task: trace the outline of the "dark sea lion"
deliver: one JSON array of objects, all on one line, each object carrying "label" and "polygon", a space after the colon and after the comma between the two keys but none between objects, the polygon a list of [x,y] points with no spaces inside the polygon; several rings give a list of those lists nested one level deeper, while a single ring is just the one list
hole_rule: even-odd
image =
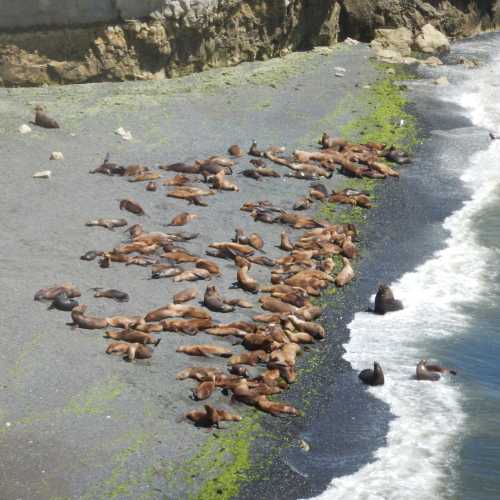
[{"label": "dark sea lion", "polygon": [[165,166],[161,166],[158,168],[168,171],[173,171],[179,173],[197,174],[200,173],[200,166],[198,165],[188,165],[184,163],[176,163]]},{"label": "dark sea lion", "polygon": [[50,300],[54,300],[60,293],[64,293],[70,298],[76,298],[82,296],[78,288],[70,283],[64,283],[60,285],[55,285],[51,287],[44,288],[37,291],[34,297],[34,301]]},{"label": "dark sea lion", "polygon": [[239,171],[239,175],[242,175],[248,178],[251,178],[255,180],[260,181],[261,180],[261,176],[256,170],[252,169],[246,169],[240,172]]},{"label": "dark sea lion", "polygon": [[366,369],[360,372],[358,376],[361,381],[365,384],[373,386],[384,385],[384,375],[381,366],[376,362],[374,362],[374,369]]},{"label": "dark sea lion", "polygon": [[103,162],[100,166],[93,170],[88,172],[92,174],[98,173],[111,176],[114,175],[118,175],[123,176],[126,168],[117,164],[109,162],[110,155],[111,154],[107,153]]},{"label": "dark sea lion", "polygon": [[48,308],[49,310],[56,309],[62,311],[71,311],[80,304],[77,301],[68,297],[68,296],[64,291],[56,296],[52,303]]},{"label": "dark sea lion", "polygon": [[204,306],[213,311],[216,312],[226,313],[234,311],[234,307],[224,303],[222,298],[217,290],[215,286],[207,286],[204,296],[203,302]]},{"label": "dark sea lion", "polygon": [[52,118],[47,115],[44,111],[45,111],[44,107],[38,104],[35,108],[35,119],[33,123],[39,126],[44,128],[53,129],[60,128],[58,122]]},{"label": "dark sea lion", "polygon": [[198,215],[185,212],[182,212],[174,217],[167,226],[182,226],[186,224],[192,220],[198,217]]},{"label": "dark sea lion", "polygon": [[393,292],[388,286],[384,284],[380,284],[375,298],[375,304],[374,313],[383,315],[388,312],[398,311],[403,309],[403,305],[401,301],[394,298]]},{"label": "dark sea lion", "polygon": [[189,301],[194,299],[197,295],[198,292],[196,288],[190,288],[181,291],[174,295],[173,299],[173,303],[176,304],[181,304]]},{"label": "dark sea lion", "polygon": [[258,149],[257,143],[254,139],[248,152],[249,155],[257,157],[264,157],[265,155],[266,154],[262,151]]},{"label": "dark sea lion", "polygon": [[254,170],[262,177],[278,178],[282,176],[280,174],[269,167],[258,167]]},{"label": "dark sea lion", "polygon": [[127,225],[129,223],[124,219],[110,219],[101,218],[89,221],[84,224],[88,227],[98,226],[106,228],[111,230],[118,227],[122,227]]},{"label": "dark sea lion", "polygon": [[456,371],[445,368],[438,365],[432,365],[428,364],[427,360],[421,360],[416,367],[416,379],[419,380],[437,381],[441,378],[441,374],[445,373],[449,373],[456,376]]},{"label": "dark sea lion", "polygon": [[109,298],[115,300],[119,302],[129,302],[129,295],[126,293],[119,290],[113,289],[92,288],[95,292],[94,297],[98,298],[102,297],[103,298]]},{"label": "dark sea lion", "polygon": [[121,199],[120,202],[119,206],[120,210],[126,210],[136,215],[140,216],[145,215],[145,212],[141,205],[133,200],[129,199]]}]

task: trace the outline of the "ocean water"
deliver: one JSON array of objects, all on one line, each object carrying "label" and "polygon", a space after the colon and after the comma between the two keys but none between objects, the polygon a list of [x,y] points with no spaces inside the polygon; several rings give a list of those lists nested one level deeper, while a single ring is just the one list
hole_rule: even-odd
[{"label": "ocean water", "polygon": [[[357,313],[349,326],[351,339],[345,346],[345,358],[355,370],[371,367],[374,360],[380,361],[385,373],[385,386],[368,389],[369,393],[387,404],[395,418],[391,420],[385,446],[377,449],[371,462],[352,474],[335,478],[319,499],[400,499],[421,497],[432,498],[489,499],[500,498],[500,249],[500,141],[484,141],[485,148],[457,153],[455,145],[496,130],[500,137],[500,34],[488,34],[455,46],[452,53],[481,59],[483,63],[478,69],[465,69],[460,65],[451,65],[435,70],[427,70],[429,78],[446,74],[451,82],[450,86],[431,88],[428,82],[415,82],[415,93],[432,93],[442,106],[460,106],[460,113],[473,125],[441,134],[445,145],[436,158],[435,168],[462,183],[464,196],[459,208],[443,221],[441,234],[445,235],[439,249],[425,261],[390,284],[395,294],[406,305],[403,311],[379,317],[366,312]],[[431,359],[457,370],[457,377],[445,376],[438,382],[415,381],[415,366],[421,358]],[[429,186],[436,192],[435,203],[439,203],[440,184]]]}]

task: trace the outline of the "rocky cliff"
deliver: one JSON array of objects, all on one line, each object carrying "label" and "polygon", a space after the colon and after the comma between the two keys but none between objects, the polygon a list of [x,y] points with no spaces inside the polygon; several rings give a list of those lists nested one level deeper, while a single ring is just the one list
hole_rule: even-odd
[{"label": "rocky cliff", "polygon": [[[114,22],[60,23],[64,18],[59,11],[56,24],[38,27],[35,17],[30,28],[23,26],[10,31],[0,25],[0,84],[6,86],[22,86],[58,83],[73,83],[166,78],[215,67],[232,65],[245,61],[275,57],[292,50],[332,44],[347,37],[370,41],[376,29],[404,26],[416,31],[429,22],[451,37],[465,37],[500,25],[500,0],[247,0],[151,0],[147,2],[114,0],[114,8],[123,4],[122,9],[107,14],[117,18]],[[142,19],[128,20],[127,15],[133,12],[141,15],[148,12]],[[145,4],[151,7],[144,11]]]}]

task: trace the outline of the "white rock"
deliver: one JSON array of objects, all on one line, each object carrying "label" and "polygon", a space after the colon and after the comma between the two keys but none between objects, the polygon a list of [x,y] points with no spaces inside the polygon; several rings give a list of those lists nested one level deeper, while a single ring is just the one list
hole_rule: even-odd
[{"label": "white rock", "polygon": [[375,39],[369,44],[379,57],[379,52],[386,50],[397,52],[401,56],[411,56],[411,46],[413,42],[413,34],[409,29],[402,27],[397,29],[377,29],[375,32]]},{"label": "white rock", "polygon": [[334,67],[334,71],[339,72],[346,72],[346,68],[340,67]]},{"label": "white rock", "polygon": [[427,24],[422,27],[421,33],[415,38],[415,48],[422,52],[431,54],[444,52],[448,52],[450,49],[450,44],[447,37],[430,24]]},{"label": "white rock", "polygon": [[348,45],[354,46],[359,44],[360,43],[359,41],[349,37],[342,42]]},{"label": "white rock", "polygon": [[431,56],[427,58],[427,59],[419,61],[422,64],[432,66],[438,66],[443,65],[443,62],[438,58],[434,56]]},{"label": "white rock", "polygon": [[115,132],[115,134],[119,135],[123,139],[128,141],[132,140],[132,136],[131,132],[126,130],[122,127],[119,127]]},{"label": "white rock", "polygon": [[62,152],[52,152],[51,157],[50,155],[50,160],[64,160],[64,156]]},{"label": "white rock", "polygon": [[445,86],[449,85],[449,81],[447,77],[445,76],[441,76],[433,81],[434,84],[441,86]]},{"label": "white rock", "polygon": [[50,178],[51,176],[51,171],[47,170],[45,171],[40,171],[33,174],[33,178]]},{"label": "white rock", "polygon": [[26,124],[22,124],[18,129],[19,133],[24,134],[30,133],[32,130],[30,126]]}]

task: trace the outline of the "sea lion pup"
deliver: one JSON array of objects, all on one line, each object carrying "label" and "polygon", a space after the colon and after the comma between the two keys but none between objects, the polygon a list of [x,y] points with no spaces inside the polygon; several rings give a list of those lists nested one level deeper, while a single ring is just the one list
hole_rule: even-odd
[{"label": "sea lion pup", "polygon": [[94,297],[99,298],[109,298],[115,300],[119,302],[129,302],[129,295],[125,292],[115,289],[103,289],[98,287],[91,290],[95,291]]},{"label": "sea lion pup", "polygon": [[48,308],[48,310],[56,309],[62,311],[71,311],[80,304],[76,300],[69,298],[65,292],[61,292],[61,293],[57,295],[51,304]]},{"label": "sea lion pup", "polygon": [[237,192],[241,189],[233,182],[225,178],[225,173],[222,171],[212,176],[210,179],[214,188],[220,190],[234,191]]},{"label": "sea lion pup", "polygon": [[118,200],[120,201],[119,206],[120,210],[126,210],[136,215],[140,216],[145,215],[145,211],[144,210],[140,204],[131,199],[121,199],[123,200]]},{"label": "sea lion pup", "polygon": [[185,418],[189,419],[197,426],[210,428],[215,426],[220,430],[220,422],[225,421],[239,421],[243,418],[238,415],[231,414],[225,410],[218,409],[208,404],[202,409],[193,410],[185,414]]},{"label": "sea lion pup", "polygon": [[60,294],[65,293],[68,298],[76,298],[81,296],[81,294],[77,287],[70,283],[64,283],[59,285],[54,285],[50,287],[43,288],[37,291],[34,297],[34,301],[53,300]]},{"label": "sea lion pup", "polygon": [[209,379],[201,382],[199,384],[196,388],[191,390],[192,392],[192,396],[195,401],[199,401],[208,399],[212,395],[216,388],[215,379],[215,375],[212,375]]},{"label": "sea lion pup", "polygon": [[174,277],[173,282],[189,281],[205,280],[211,278],[211,274],[208,270],[196,268],[191,270],[182,272],[182,273]]},{"label": "sea lion pup", "polygon": [[203,308],[181,304],[168,304],[168,305],[158,308],[147,313],[143,319],[148,322],[160,321],[164,319],[178,317],[190,317],[198,319],[211,319],[211,314]]},{"label": "sea lion pup", "polygon": [[129,223],[124,219],[110,219],[101,218],[89,221],[84,224],[88,227],[93,227],[98,226],[103,227],[107,229],[113,230],[114,228],[126,226]]},{"label": "sea lion pup", "polygon": [[73,321],[72,326],[76,325],[77,326],[83,329],[105,329],[108,325],[108,318],[100,318],[88,316],[85,314],[88,307],[89,306],[81,304],[71,310],[71,317]]},{"label": "sea lion pup", "polygon": [[339,287],[345,286],[351,282],[354,278],[354,272],[352,267],[348,258],[344,257],[342,258],[344,266],[335,279],[335,284]]},{"label": "sea lion pup", "polygon": [[48,116],[45,112],[45,108],[41,105],[37,105],[34,110],[35,110],[35,119],[33,123],[39,126],[44,128],[53,129],[60,128],[58,122],[54,119]]},{"label": "sea lion pup", "polygon": [[165,319],[160,322],[162,327],[163,331],[176,332],[180,332],[192,336],[196,335],[199,331],[206,330],[214,326],[212,320],[208,319]]},{"label": "sea lion pup", "polygon": [[244,153],[242,149],[239,145],[232,145],[228,148],[228,152],[231,156],[240,157],[244,155]]},{"label": "sea lion pup", "polygon": [[198,344],[200,345],[195,345],[179,346],[176,350],[176,352],[183,353],[194,356],[202,356],[206,357],[211,356],[219,356],[225,358],[230,358],[232,354],[231,350],[224,347],[211,345],[207,344]]},{"label": "sea lion pup", "polygon": [[176,374],[176,380],[185,380],[189,378],[199,381],[209,380],[213,376],[217,376],[223,374],[223,371],[217,368],[209,367],[191,367],[184,369]]},{"label": "sea lion pup", "polygon": [[154,350],[142,344],[136,343],[112,343],[108,345],[106,350],[106,354],[112,354],[116,353],[125,354],[124,359],[130,362],[136,359],[148,359],[152,357]]},{"label": "sea lion pup", "polygon": [[217,290],[215,286],[207,286],[205,292],[203,302],[204,306],[211,310],[211,311],[224,313],[233,312],[235,308],[232,306],[225,304],[221,296]]},{"label": "sea lion pup", "polygon": [[403,305],[401,301],[394,298],[393,292],[388,286],[384,284],[380,284],[375,298],[375,302],[374,313],[382,315],[388,312],[398,311],[403,309]]},{"label": "sea lion pup", "polygon": [[290,241],[288,233],[286,231],[282,231],[284,232],[281,232],[279,248],[285,251],[292,251],[294,247],[293,246]]},{"label": "sea lion pup", "polygon": [[165,166],[158,167],[163,170],[176,172],[183,174],[187,173],[190,174],[196,174],[200,173],[200,165],[188,165],[185,163],[175,163]]},{"label": "sea lion pup", "polygon": [[269,355],[266,351],[260,350],[255,351],[247,352],[240,353],[239,355],[235,355],[231,356],[228,362],[228,365],[247,365],[254,366],[260,363],[267,363],[269,359]]},{"label": "sea lion pup", "polygon": [[153,181],[151,181],[147,183],[145,189],[147,190],[145,191],[153,192],[157,190],[158,188],[158,184],[155,182]]},{"label": "sea lion pup", "polygon": [[361,381],[365,384],[373,386],[384,385],[384,374],[382,369],[378,362],[374,362],[374,369],[366,369],[361,371],[358,376]]},{"label": "sea lion pup", "polygon": [[167,226],[182,226],[186,224],[192,220],[198,217],[198,215],[185,212],[182,212],[174,217]]},{"label": "sea lion pup", "polygon": [[238,256],[235,258],[235,262],[238,268],[237,273],[237,283],[242,289],[251,293],[258,293],[260,287],[257,281],[249,276],[248,272],[250,268],[250,264],[244,259]]},{"label": "sea lion pup", "polygon": [[196,298],[198,292],[196,288],[189,288],[181,291],[174,295],[173,299],[173,303],[176,304],[181,304],[187,302]]},{"label": "sea lion pup", "polygon": [[416,367],[416,380],[421,380],[438,381],[441,377],[440,373],[449,373],[456,376],[456,371],[441,367],[438,365],[429,365],[427,360],[421,360]]},{"label": "sea lion pup", "polygon": [[255,400],[255,407],[260,410],[267,413],[271,414],[273,416],[278,416],[281,414],[288,414],[294,416],[300,416],[301,413],[294,406],[282,403],[271,401],[264,395],[260,395]]},{"label": "sea lion pup", "polygon": [[132,329],[126,329],[118,332],[112,331],[105,331],[105,337],[108,338],[125,341],[131,343],[148,344],[152,344],[156,346],[161,342],[161,338],[155,336],[147,333]]}]

